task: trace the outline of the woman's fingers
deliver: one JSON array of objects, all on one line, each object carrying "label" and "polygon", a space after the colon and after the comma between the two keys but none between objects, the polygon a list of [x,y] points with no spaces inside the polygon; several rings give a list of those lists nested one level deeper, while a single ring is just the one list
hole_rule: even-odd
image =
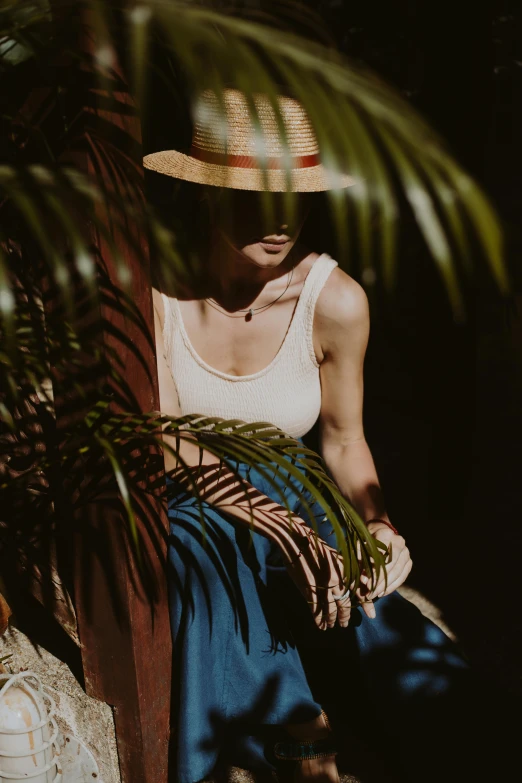
[{"label": "woman's fingers", "polygon": [[304,551],[290,569],[291,574],[298,585],[305,594],[311,609],[314,621],[318,628],[322,630],[334,627],[337,621],[341,627],[346,627],[349,623],[351,612],[350,594],[346,595],[341,601],[334,598],[346,594],[344,583],[345,578],[343,560],[337,551],[320,539],[316,541],[317,550],[311,547]]},{"label": "woman's fingers", "polygon": [[384,584],[384,579],[382,580],[380,588],[377,592],[377,596],[382,592],[386,592],[401,574],[406,566],[411,563],[411,559],[409,550],[406,547],[401,553],[396,562],[388,572],[387,584]]},{"label": "woman's fingers", "polygon": [[[338,600],[346,591],[344,584],[345,576],[342,558],[336,550],[319,540],[316,549],[310,548],[301,555],[299,567],[299,581],[306,584],[306,590],[312,598],[309,602],[315,623],[320,630],[332,629],[337,622],[342,628],[348,626],[351,615],[351,594],[346,595],[342,600]],[[360,588],[356,592],[362,609],[368,618],[373,619],[377,616],[372,598],[390,594],[405,581],[412,567],[410,553],[402,537],[397,537],[390,562],[383,569],[375,586],[371,589],[371,578],[374,574],[361,576],[361,587],[367,591],[364,596],[360,594]],[[352,593],[355,586],[351,584]]]},{"label": "woman's fingers", "polygon": [[364,612],[369,619],[375,619],[376,615],[376,612],[374,604],[372,600],[366,599],[361,602],[361,606]]},{"label": "woman's fingers", "polygon": [[307,595],[312,597],[308,600],[316,626],[321,630],[325,630],[335,624],[337,609],[334,602],[330,597],[330,589],[323,590],[319,592],[315,583],[308,585]]},{"label": "woman's fingers", "polygon": [[308,600],[312,613],[314,621],[317,627],[322,630],[326,628],[325,616],[324,609],[321,602],[318,600],[316,591],[314,589],[310,589],[308,594],[312,595],[312,600]]},{"label": "woman's fingers", "polygon": [[331,590],[331,597],[335,602],[338,622],[341,627],[346,627],[349,623],[351,611],[351,601],[350,590],[346,588],[345,583],[344,564],[341,556],[335,551],[332,556],[334,557],[334,567],[338,580],[339,586],[335,591]]},{"label": "woman's fingers", "polygon": [[[385,572],[383,571],[376,585],[372,591],[372,596],[376,597],[386,593],[391,585],[399,577],[407,563],[411,561],[409,550],[407,547],[401,550],[396,559],[386,567]],[[387,578],[385,580],[385,574]]]},{"label": "woman's fingers", "polygon": [[342,627],[347,627],[351,616],[351,601],[349,596],[341,601],[337,602],[337,614],[339,625]]},{"label": "woman's fingers", "polygon": [[327,630],[329,621],[328,602],[326,598],[323,598],[320,602],[318,606],[317,614],[314,618],[316,624],[320,630]]},{"label": "woman's fingers", "polygon": [[322,630],[323,628],[324,622],[323,613],[319,608],[314,614],[314,621],[317,627]]},{"label": "woman's fingers", "polygon": [[388,572],[388,580],[381,579],[370,595],[373,597],[382,597],[391,593],[404,582],[412,568],[412,562],[408,552],[396,562],[392,570]]},{"label": "woman's fingers", "polygon": [[342,574],[340,574],[339,582],[339,586],[336,590],[332,590],[329,595],[335,604],[337,619],[341,627],[346,627],[349,623],[351,612],[351,595],[344,583],[344,579]]},{"label": "woman's fingers", "polygon": [[333,628],[336,622],[338,611],[337,602],[333,601],[328,607],[327,614],[327,628]]},{"label": "woman's fingers", "polygon": [[389,595],[404,583],[412,568],[413,564],[411,558],[405,565],[402,571],[398,577],[394,581],[389,584],[384,593],[384,595]]}]

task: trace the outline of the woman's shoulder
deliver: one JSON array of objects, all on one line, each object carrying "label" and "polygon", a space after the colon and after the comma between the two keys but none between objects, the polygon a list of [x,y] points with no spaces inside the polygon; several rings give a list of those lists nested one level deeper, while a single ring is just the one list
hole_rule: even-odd
[{"label": "woman's shoulder", "polygon": [[370,320],[368,299],[363,288],[355,279],[338,267],[334,267],[317,300],[314,321],[314,330],[317,340],[317,355],[323,358],[326,356],[337,357],[349,355],[363,357],[369,337]]},{"label": "woman's shoulder", "polygon": [[365,325],[369,320],[369,304],[365,290],[354,278],[337,265],[331,272],[317,300],[315,311],[318,325],[322,324],[326,328],[335,328],[351,329],[355,326]]}]

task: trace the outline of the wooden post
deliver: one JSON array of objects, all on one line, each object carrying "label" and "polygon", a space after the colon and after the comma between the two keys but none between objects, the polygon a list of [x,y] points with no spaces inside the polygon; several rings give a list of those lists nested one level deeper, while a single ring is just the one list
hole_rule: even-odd
[{"label": "wooden post", "polygon": [[[114,497],[107,497],[105,502],[92,503],[83,511],[76,527],[74,554],[74,596],[86,689],[90,695],[113,705],[122,783],[166,783],[168,776],[168,747],[170,730],[171,664],[171,644],[165,562],[166,557],[167,521],[165,509],[157,498],[140,508],[137,521],[143,559],[148,565],[146,594],[133,563],[124,515]],[[139,206],[143,181],[140,120],[128,91],[121,64],[113,60],[113,93],[104,93],[94,81],[89,104],[81,107],[79,142],[65,158],[85,174],[105,178],[108,187],[118,188],[116,182],[132,182],[134,189],[133,207]],[[132,276],[132,298],[144,322],[144,330],[108,302],[102,301],[100,315],[108,327],[103,336],[104,347],[116,349],[121,363],[118,368],[135,412],[159,410],[157,371],[154,349],[153,311],[147,238],[134,225],[127,232],[120,231],[116,236],[118,247]],[[108,277],[109,284],[118,285],[113,259],[105,241],[87,223],[86,227],[99,254],[100,263]],[[94,55],[95,35],[86,33],[81,45]],[[103,216],[107,229],[113,231],[110,213]],[[121,411],[121,403],[115,396],[115,410]],[[113,168],[110,162],[116,158],[118,166]]]}]

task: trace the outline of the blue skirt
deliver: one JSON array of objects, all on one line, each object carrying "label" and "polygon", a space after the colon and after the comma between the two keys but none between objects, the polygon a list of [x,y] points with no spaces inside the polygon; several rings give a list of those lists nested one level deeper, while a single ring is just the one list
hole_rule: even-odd
[{"label": "blue skirt", "polygon": [[[236,765],[251,769],[274,769],[271,731],[283,724],[310,721],[324,708],[331,718],[368,714],[368,720],[382,712],[405,730],[405,720],[418,728],[421,715],[430,712],[433,701],[459,687],[468,666],[454,644],[413,606],[396,592],[376,602],[377,619],[369,620],[360,609],[353,609],[349,627],[320,631],[315,627],[308,606],[286,573],[277,547],[264,537],[204,503],[205,534],[196,501],[167,479],[170,528],[168,573],[171,619],[174,647],[174,720],[176,783],[193,783],[208,776],[224,750]],[[322,537],[335,547],[335,537],[318,503],[311,506],[309,517],[298,501],[294,486],[284,490],[293,511],[310,524],[314,515]],[[264,494],[278,500],[273,488],[257,470],[235,463],[241,474]],[[429,780],[418,768],[411,772],[411,781]]]}]

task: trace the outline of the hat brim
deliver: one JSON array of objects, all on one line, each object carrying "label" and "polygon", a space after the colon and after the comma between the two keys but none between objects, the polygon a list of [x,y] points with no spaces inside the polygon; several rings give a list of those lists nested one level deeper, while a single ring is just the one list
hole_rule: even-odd
[{"label": "hat brim", "polygon": [[[202,161],[175,150],[168,150],[148,154],[143,159],[144,167],[162,174],[188,181],[205,185],[251,191],[292,192],[315,192],[342,189],[356,184],[356,180],[348,175],[328,170],[321,164],[315,166],[290,170],[268,169],[230,167]],[[290,179],[290,188],[288,188],[288,175]]]}]

